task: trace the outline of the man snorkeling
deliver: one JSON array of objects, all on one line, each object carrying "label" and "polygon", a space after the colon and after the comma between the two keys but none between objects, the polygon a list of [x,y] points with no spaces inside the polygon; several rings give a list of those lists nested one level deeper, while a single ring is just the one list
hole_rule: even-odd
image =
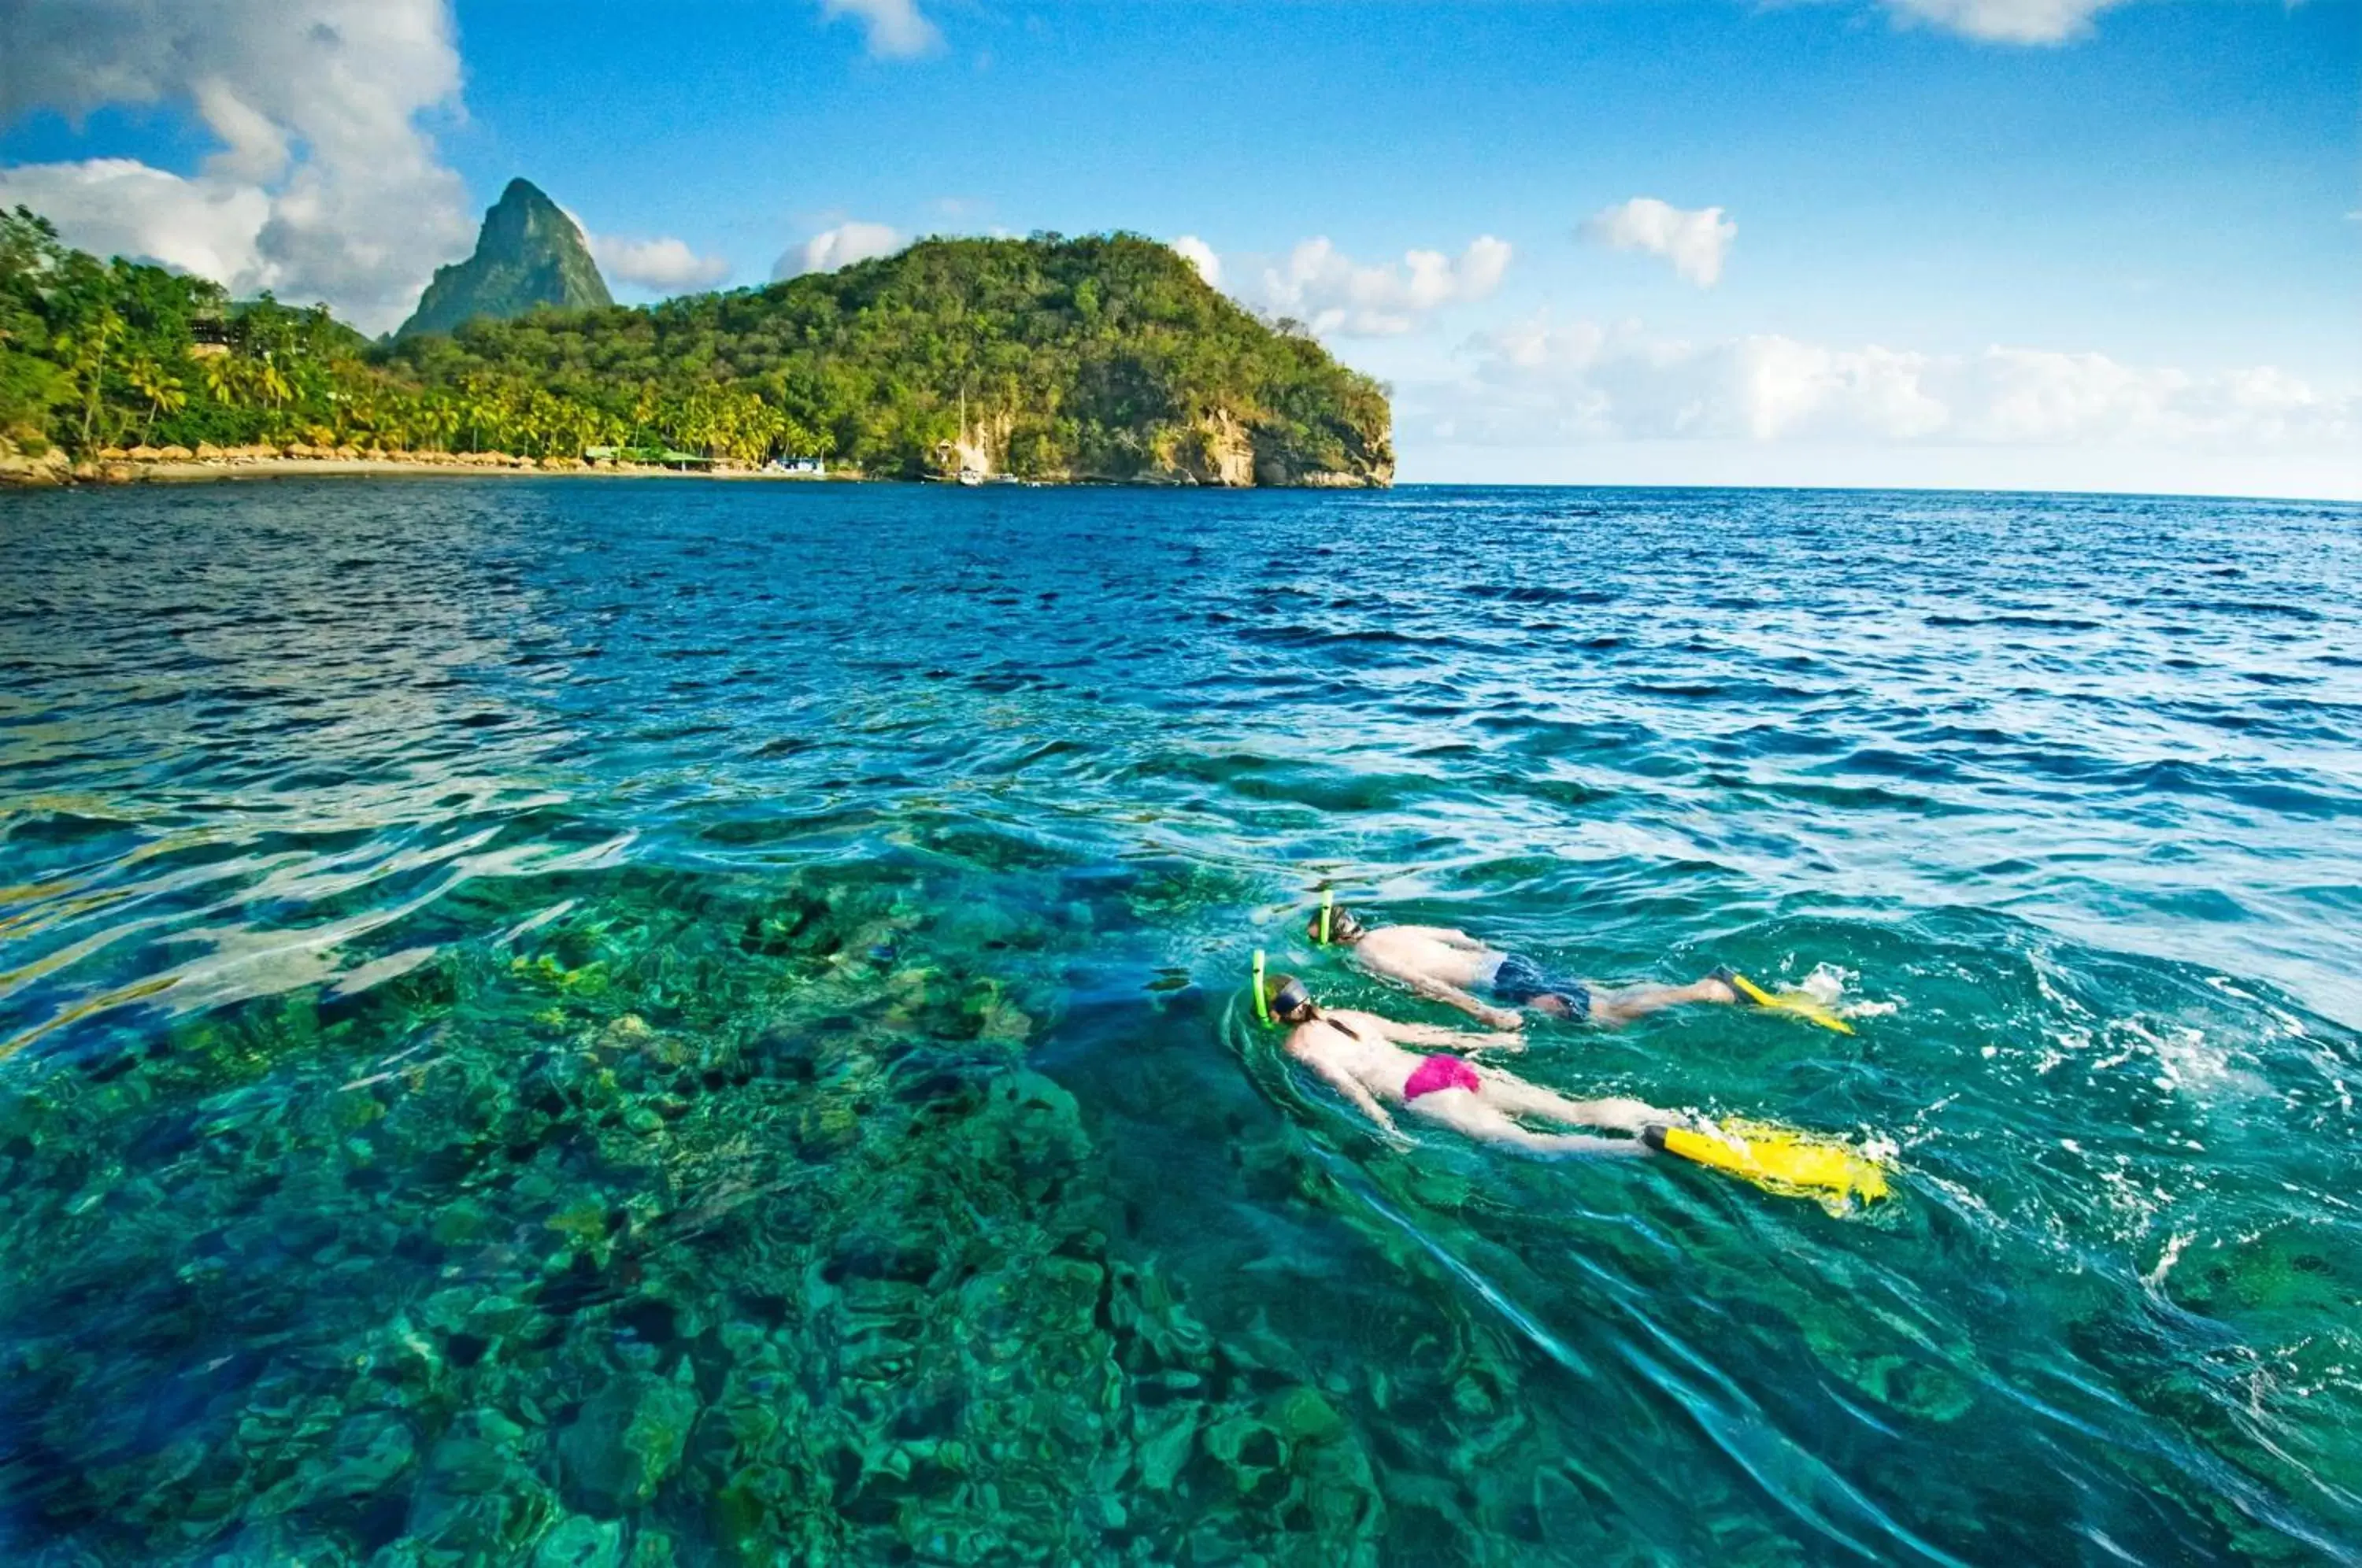
[{"label": "man snorkeling", "polygon": [[[1690,1118],[1623,1098],[1576,1101],[1495,1068],[1475,1066],[1457,1055],[1422,1055],[1402,1048],[1405,1043],[1473,1052],[1523,1049],[1517,1033],[1478,1033],[1392,1021],[1365,1011],[1321,1009],[1298,979],[1282,974],[1262,981],[1261,1002],[1272,1021],[1290,1026],[1284,1048],[1338,1090],[1390,1136],[1402,1138],[1387,1107],[1392,1104],[1477,1140],[1540,1157],[1583,1155],[1632,1156],[1650,1154],[1666,1127],[1687,1127]],[[1537,1131],[1523,1124],[1525,1119],[1562,1127],[1606,1128],[1632,1135],[1622,1138]],[[1652,1142],[1642,1141],[1643,1129],[1652,1130]]]},{"label": "man snorkeling", "polygon": [[[1322,907],[1308,920],[1308,933],[1316,943],[1342,944],[1361,967],[1461,1010],[1499,1030],[1521,1028],[1520,1007],[1615,1027],[1672,1006],[1688,1003],[1732,1004],[1742,999],[1737,977],[1725,969],[1684,987],[1645,985],[1613,990],[1597,989],[1581,980],[1552,975],[1530,958],[1500,951],[1457,929],[1414,925],[1368,927],[1349,910],[1324,897]],[[1495,999],[1490,1003],[1473,993],[1480,989]]]}]

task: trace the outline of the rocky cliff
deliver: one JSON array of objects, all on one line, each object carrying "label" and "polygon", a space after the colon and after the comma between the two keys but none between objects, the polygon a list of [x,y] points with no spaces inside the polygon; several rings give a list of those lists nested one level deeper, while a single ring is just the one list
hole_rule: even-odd
[{"label": "rocky cliff", "polygon": [[486,215],[474,253],[466,261],[438,269],[414,313],[397,331],[397,338],[452,331],[474,318],[511,319],[545,305],[567,308],[607,307],[613,303],[578,225],[531,182],[516,178]]}]

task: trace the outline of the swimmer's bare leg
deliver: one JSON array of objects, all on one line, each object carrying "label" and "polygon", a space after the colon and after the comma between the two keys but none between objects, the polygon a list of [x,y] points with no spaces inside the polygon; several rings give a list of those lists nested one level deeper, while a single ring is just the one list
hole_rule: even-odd
[{"label": "swimmer's bare leg", "polygon": [[1589,1015],[1593,1021],[1611,1026],[1633,1021],[1670,1007],[1694,1003],[1730,1005],[1738,1000],[1735,991],[1721,980],[1708,977],[1683,987],[1638,986],[1611,991],[1595,990],[1590,999]]},{"label": "swimmer's bare leg", "polygon": [[1410,1101],[1406,1108],[1410,1113],[1449,1127],[1475,1140],[1540,1158],[1583,1156],[1630,1157],[1646,1155],[1653,1152],[1637,1138],[1617,1139],[1575,1134],[1537,1132],[1516,1122],[1501,1109],[1466,1089],[1451,1088],[1433,1091]]},{"label": "swimmer's bare leg", "polygon": [[1588,1100],[1575,1100],[1513,1076],[1480,1068],[1481,1099],[1508,1116],[1530,1117],[1561,1125],[1602,1128],[1637,1134],[1645,1124],[1683,1124],[1686,1118],[1628,1098],[1610,1097]]}]

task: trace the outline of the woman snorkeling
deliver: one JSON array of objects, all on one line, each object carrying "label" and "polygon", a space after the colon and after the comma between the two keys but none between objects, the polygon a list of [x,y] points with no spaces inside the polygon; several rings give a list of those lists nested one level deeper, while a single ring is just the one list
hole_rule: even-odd
[{"label": "woman snorkeling", "polygon": [[[1543,1158],[1585,1155],[1635,1156],[1655,1152],[1640,1136],[1644,1128],[1686,1127],[1690,1118],[1625,1098],[1575,1101],[1496,1068],[1475,1066],[1457,1055],[1424,1055],[1404,1048],[1408,1043],[1472,1053],[1522,1050],[1522,1036],[1513,1032],[1481,1033],[1393,1021],[1366,1011],[1321,1009],[1297,977],[1281,974],[1265,979],[1261,999],[1272,1021],[1290,1027],[1284,1045],[1289,1055],[1320,1076],[1390,1136],[1402,1140],[1389,1104],[1485,1143]],[[1617,1138],[1530,1129],[1526,1120],[1554,1126],[1608,1129],[1630,1135]]]},{"label": "woman snorkeling", "polygon": [[[1816,1199],[1836,1215],[1890,1196],[1888,1159],[1838,1139],[1765,1123],[1716,1123],[1620,1097],[1576,1101],[1490,1066],[1476,1066],[1456,1055],[1424,1055],[1402,1047],[1409,1043],[1467,1052],[1523,1049],[1522,1036],[1513,1032],[1481,1033],[1401,1022],[1362,1010],[1322,1009],[1294,976],[1264,977],[1257,952],[1254,997],[1259,1016],[1289,1028],[1284,1049],[1341,1092],[1391,1139],[1407,1143],[1387,1106],[1394,1105],[1484,1143],[1543,1159],[1582,1155],[1634,1156],[1662,1153],[1725,1172],[1771,1192]],[[1609,1129],[1628,1136],[1539,1131],[1527,1123]]]}]

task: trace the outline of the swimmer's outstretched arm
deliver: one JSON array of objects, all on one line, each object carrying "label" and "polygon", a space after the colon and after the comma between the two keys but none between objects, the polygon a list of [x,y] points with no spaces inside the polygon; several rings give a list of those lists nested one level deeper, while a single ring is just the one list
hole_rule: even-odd
[{"label": "swimmer's outstretched arm", "polygon": [[1418,972],[1383,968],[1374,966],[1379,972],[1397,980],[1420,995],[1452,1007],[1499,1029],[1516,1029],[1522,1026],[1522,1015],[1513,1010],[1496,1008],[1460,988]]},{"label": "swimmer's outstretched arm", "polygon": [[1315,1055],[1300,1055],[1297,1056],[1357,1107],[1363,1115],[1388,1134],[1398,1139],[1402,1137],[1389,1112],[1356,1077]]},{"label": "swimmer's outstretched arm", "polygon": [[1470,1053],[1490,1050],[1523,1051],[1526,1042],[1521,1034],[1507,1031],[1487,1033],[1450,1029],[1435,1026],[1387,1021],[1385,1032],[1387,1037],[1399,1043],[1436,1046]]}]

